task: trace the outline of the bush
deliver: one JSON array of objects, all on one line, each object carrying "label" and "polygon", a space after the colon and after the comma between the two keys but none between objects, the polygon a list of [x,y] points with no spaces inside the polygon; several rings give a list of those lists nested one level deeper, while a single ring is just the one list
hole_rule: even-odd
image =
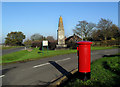
[{"label": "bush", "polygon": [[35,46],[40,47],[41,50],[42,48],[42,42],[40,41],[32,41],[32,47],[37,47]]},{"label": "bush", "polygon": [[[55,41],[50,42],[49,40],[48,45],[49,50],[54,50],[56,47],[57,42]],[[32,47],[36,47],[36,46],[40,48],[41,51],[42,49],[42,41],[33,41],[32,43]],[[47,47],[44,47],[44,49],[47,49]]]},{"label": "bush", "polygon": [[31,46],[32,42],[32,41],[28,39],[24,41],[24,46],[29,47]]},{"label": "bush", "polygon": [[76,49],[77,49],[77,43],[75,42],[66,42],[67,46],[67,48]]},{"label": "bush", "polygon": [[48,44],[48,48],[51,50],[54,50],[56,47],[57,42],[55,41],[50,42],[49,40]]},{"label": "bush", "polygon": [[95,46],[109,46],[120,45],[120,41],[118,40],[109,40],[105,41],[94,41],[92,45]]}]

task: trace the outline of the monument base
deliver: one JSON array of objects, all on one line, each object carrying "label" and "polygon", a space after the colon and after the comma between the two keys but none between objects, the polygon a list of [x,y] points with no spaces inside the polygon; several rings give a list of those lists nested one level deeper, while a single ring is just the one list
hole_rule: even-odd
[{"label": "monument base", "polygon": [[56,45],[55,51],[56,50],[64,50],[68,49],[67,46],[68,45]]},{"label": "monument base", "polygon": [[57,48],[66,48],[68,46],[64,44],[65,45],[56,45]]}]

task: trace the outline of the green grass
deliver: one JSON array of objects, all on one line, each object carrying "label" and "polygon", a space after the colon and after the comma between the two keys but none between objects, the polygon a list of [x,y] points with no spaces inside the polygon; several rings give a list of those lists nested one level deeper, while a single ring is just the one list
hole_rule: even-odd
[{"label": "green grass", "polygon": [[102,47],[96,46],[98,47],[95,46],[90,48],[92,49],[90,50],[98,50],[109,49],[118,48],[118,46],[112,46],[106,47]]},{"label": "green grass", "polygon": [[[72,50],[74,49],[66,50],[50,50],[47,52],[48,51],[43,51],[43,52],[38,49],[40,48],[35,48],[30,52],[26,50],[24,50],[12,53],[8,54],[2,56],[2,63],[4,64],[5,63],[9,63],[19,61],[25,61],[38,59],[42,58],[55,56],[60,55],[74,53],[78,52],[77,51],[76,49]],[[108,48],[104,47],[92,47],[92,50],[96,50],[107,49],[111,49],[116,47],[106,47]]]},{"label": "green grass", "polygon": [[33,48],[35,49],[30,52],[26,50],[24,50],[16,52],[9,54],[3,55],[2,58],[2,63],[8,63],[17,61],[21,61],[26,60],[24,61],[37,59],[40,58],[38,59],[42,58],[54,56],[59,55],[65,54],[74,53],[77,51],[75,50],[55,50],[57,51],[53,50],[49,50],[47,53],[47,51],[43,51],[43,52],[38,49],[40,48]]},{"label": "green grass", "polygon": [[87,87],[85,86],[90,87],[119,87],[120,85],[120,61],[119,56],[120,58],[120,52],[119,54],[111,56],[112,57],[105,57],[98,60],[97,60],[91,64],[91,79],[86,81],[83,81],[77,78],[72,79],[63,87]]},{"label": "green grass", "polygon": [[23,46],[12,46],[6,47],[2,46],[1,48],[0,46],[0,49],[5,50],[5,49],[9,49],[21,47]]}]

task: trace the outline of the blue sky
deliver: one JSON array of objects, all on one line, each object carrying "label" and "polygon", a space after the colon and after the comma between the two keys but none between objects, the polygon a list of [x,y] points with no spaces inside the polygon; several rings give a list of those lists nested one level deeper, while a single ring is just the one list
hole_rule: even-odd
[{"label": "blue sky", "polygon": [[118,25],[118,2],[3,2],[2,5],[2,28],[3,38],[5,38],[8,32],[9,33],[12,31],[22,31],[26,36],[26,38],[31,38],[29,37],[35,33],[38,33],[44,36],[53,36],[56,40],[57,36],[57,33],[59,17],[62,16],[63,20],[64,27],[65,31],[65,36],[69,37],[67,36],[73,35],[73,31],[72,31],[75,27],[75,26],[78,22],[79,21],[85,20],[89,22],[93,22],[93,23],[97,24],[100,19],[101,18],[110,19],[114,24]]}]

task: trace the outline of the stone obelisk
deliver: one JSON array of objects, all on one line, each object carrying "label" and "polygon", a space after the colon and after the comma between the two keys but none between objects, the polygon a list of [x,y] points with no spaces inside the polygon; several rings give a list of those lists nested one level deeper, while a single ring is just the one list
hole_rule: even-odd
[{"label": "stone obelisk", "polygon": [[68,46],[66,44],[65,46],[65,41],[64,30],[63,21],[61,16],[60,15],[59,21],[57,33],[57,38],[58,44],[56,45],[58,49],[59,48],[64,48]]}]

